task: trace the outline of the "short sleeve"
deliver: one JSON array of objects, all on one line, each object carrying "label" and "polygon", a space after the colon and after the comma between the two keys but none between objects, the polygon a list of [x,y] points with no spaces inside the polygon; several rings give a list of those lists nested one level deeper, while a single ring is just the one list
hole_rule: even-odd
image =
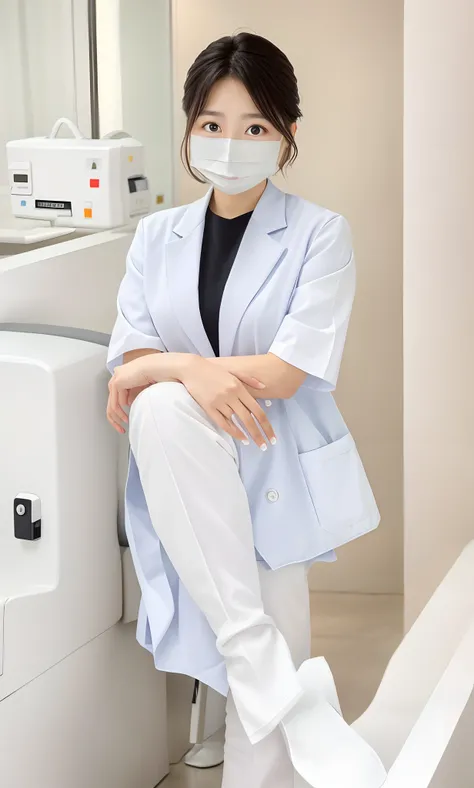
[{"label": "short sleeve", "polygon": [[308,376],[303,384],[319,391],[331,391],[336,387],[355,291],[355,263],[349,226],[343,216],[335,216],[318,232],[310,245],[287,313],[282,322],[269,351],[288,363],[306,372]]},{"label": "short sleeve", "polygon": [[119,289],[117,304],[118,315],[111,336],[108,353],[107,366],[111,373],[117,365],[123,364],[123,354],[132,350],[145,349],[152,349],[165,352],[166,348],[157,333],[148,309],[144,291],[143,268],[146,254],[144,239],[143,221],[140,221],[127,256],[126,272]]}]

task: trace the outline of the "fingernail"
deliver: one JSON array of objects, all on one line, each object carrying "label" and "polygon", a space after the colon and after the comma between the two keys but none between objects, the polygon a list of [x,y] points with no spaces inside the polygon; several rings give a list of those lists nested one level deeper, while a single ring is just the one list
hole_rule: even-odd
[{"label": "fingernail", "polygon": [[277,441],[276,437],[272,437],[270,440],[271,444],[274,445],[275,445]]},{"label": "fingernail", "polygon": [[242,440],[243,445],[247,445],[245,446],[249,445],[249,440],[245,439]]},{"label": "fingernail", "polygon": [[261,444],[260,448],[262,451],[266,451],[267,450],[267,446],[266,443],[262,443],[264,444]]}]

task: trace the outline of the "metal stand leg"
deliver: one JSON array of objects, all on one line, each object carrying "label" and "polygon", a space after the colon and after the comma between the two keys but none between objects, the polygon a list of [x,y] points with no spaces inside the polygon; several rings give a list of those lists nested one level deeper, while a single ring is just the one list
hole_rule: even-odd
[{"label": "metal stand leg", "polygon": [[190,742],[195,745],[187,754],[184,759],[184,763],[189,766],[202,769],[211,768],[220,765],[224,759],[224,747],[223,742],[217,741],[204,741],[204,737],[206,717],[206,710],[208,691],[207,686],[196,680],[193,697],[190,730]]}]

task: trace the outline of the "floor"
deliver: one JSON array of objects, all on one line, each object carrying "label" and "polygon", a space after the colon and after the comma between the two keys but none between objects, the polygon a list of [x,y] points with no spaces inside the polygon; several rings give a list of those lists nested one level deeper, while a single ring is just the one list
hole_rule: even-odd
[{"label": "floor", "polygon": [[[325,655],[334,674],[345,719],[351,723],[367,708],[375,693],[389,659],[401,640],[403,632],[403,597],[395,595],[342,594],[334,593],[313,593],[312,598],[312,650],[314,656]],[[193,769],[179,764],[159,788],[220,788],[221,768],[206,770]]]}]

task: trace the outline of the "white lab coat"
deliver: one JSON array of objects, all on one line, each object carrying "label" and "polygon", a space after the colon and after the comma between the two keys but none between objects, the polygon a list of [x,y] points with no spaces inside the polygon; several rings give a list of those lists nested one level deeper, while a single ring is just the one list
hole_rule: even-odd
[{"label": "white lab coat", "polygon": [[[238,446],[240,474],[249,498],[257,557],[273,570],[292,563],[335,559],[333,549],[376,528],[381,518],[355,444],[331,394],[336,384],[355,290],[355,267],[349,228],[344,218],[293,195],[283,193],[269,182],[250,220],[224,291],[219,318],[219,339],[221,356],[273,353],[308,374],[298,392],[290,400],[258,400],[267,411],[279,442],[264,454],[256,445]],[[141,221],[127,258],[127,270],[118,295],[118,316],[110,342],[109,369],[122,362],[123,353],[140,348],[214,356],[200,317],[198,295],[199,262],[205,216],[211,192],[195,203],[152,215]],[[136,464],[132,454],[126,497],[127,532],[143,594],[137,638],[154,653],[157,668],[191,674],[222,692],[226,691],[225,669],[215,649],[215,639],[199,611],[185,594],[151,524]]]}]

